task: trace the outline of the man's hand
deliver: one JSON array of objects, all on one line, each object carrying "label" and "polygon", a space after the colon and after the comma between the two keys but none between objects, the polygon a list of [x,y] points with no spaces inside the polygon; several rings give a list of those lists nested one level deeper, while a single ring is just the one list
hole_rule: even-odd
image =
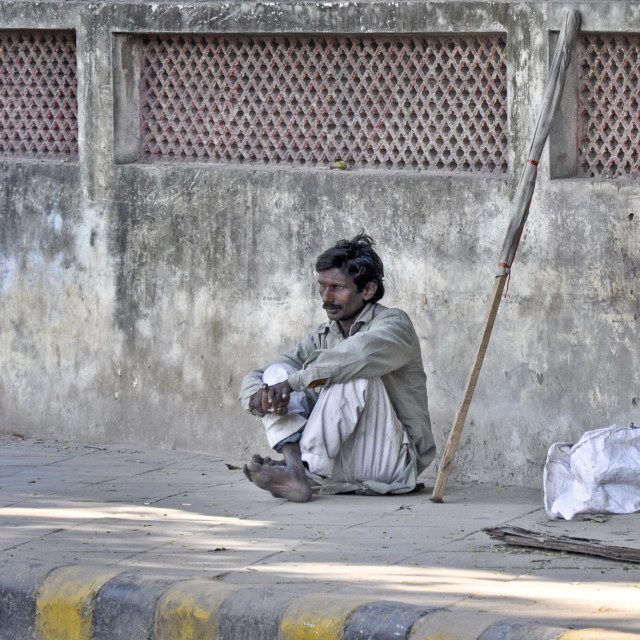
[{"label": "man's hand", "polygon": [[272,386],[263,384],[261,389],[252,395],[249,402],[249,410],[263,415],[267,413],[273,413],[286,414],[292,388],[286,380],[282,382]]}]

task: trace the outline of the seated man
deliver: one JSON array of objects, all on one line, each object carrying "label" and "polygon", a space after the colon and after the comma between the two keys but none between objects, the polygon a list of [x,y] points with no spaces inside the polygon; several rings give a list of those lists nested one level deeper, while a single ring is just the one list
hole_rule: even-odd
[{"label": "seated man", "polygon": [[402,310],[383,307],[378,301],[384,296],[383,265],[369,236],[361,234],[350,240],[342,240],[320,255],[316,263],[320,295],[329,321],[314,327],[296,347],[267,366],[253,371],[243,379],[240,400],[245,409],[262,418],[270,446],[283,455],[283,460],[277,461],[256,454],[243,469],[248,479],[275,496],[298,502],[310,501],[312,490],[322,493],[360,492],[370,494],[402,493],[412,491],[416,486],[418,474],[434,459],[435,451],[428,409],[426,382],[418,337],[408,316]]}]

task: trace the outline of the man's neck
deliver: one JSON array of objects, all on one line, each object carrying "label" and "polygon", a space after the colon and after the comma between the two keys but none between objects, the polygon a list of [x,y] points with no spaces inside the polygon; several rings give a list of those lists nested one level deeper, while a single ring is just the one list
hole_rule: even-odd
[{"label": "man's neck", "polygon": [[355,323],[355,318],[347,320],[341,321],[338,323],[341,329],[342,333],[344,337],[348,337],[351,326]]},{"label": "man's neck", "polygon": [[349,318],[339,321],[338,323],[342,331],[344,337],[349,337],[351,328],[355,323],[361,314],[364,309],[367,305],[365,304],[358,312]]}]

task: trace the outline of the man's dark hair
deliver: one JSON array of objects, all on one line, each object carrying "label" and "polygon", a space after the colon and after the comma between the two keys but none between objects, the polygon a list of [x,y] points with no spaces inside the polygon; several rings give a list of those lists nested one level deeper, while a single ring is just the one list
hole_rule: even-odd
[{"label": "man's dark hair", "polygon": [[384,296],[384,269],[382,261],[374,249],[375,243],[371,237],[361,232],[351,240],[341,239],[332,247],[323,252],[316,261],[316,272],[322,272],[336,267],[353,279],[359,293],[369,281],[377,282],[377,289],[370,302],[376,302]]}]

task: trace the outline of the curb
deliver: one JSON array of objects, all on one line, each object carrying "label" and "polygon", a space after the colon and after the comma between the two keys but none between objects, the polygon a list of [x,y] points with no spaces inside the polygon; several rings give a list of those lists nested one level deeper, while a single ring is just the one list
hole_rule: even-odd
[{"label": "curb", "polygon": [[200,580],[176,580],[100,567],[78,565],[58,567],[3,564],[0,568],[0,640],[132,640],[152,638],[158,640],[435,640],[639,640],[640,635],[597,629],[574,630],[547,626],[525,621],[507,621],[490,614],[423,607],[396,602],[320,593],[303,595],[261,588],[250,588]]}]

